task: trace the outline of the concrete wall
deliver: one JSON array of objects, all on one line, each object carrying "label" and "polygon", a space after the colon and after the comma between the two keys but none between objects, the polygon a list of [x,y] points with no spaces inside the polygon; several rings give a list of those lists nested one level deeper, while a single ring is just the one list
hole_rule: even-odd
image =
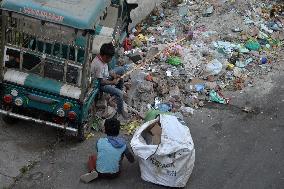
[{"label": "concrete wall", "polygon": [[137,8],[131,12],[131,17],[133,21],[133,22],[130,26],[130,28],[134,27],[137,23],[141,22],[144,18],[146,18],[149,13],[154,9],[154,7],[162,2],[162,0],[129,0],[126,2],[131,3],[138,3],[138,8]]}]

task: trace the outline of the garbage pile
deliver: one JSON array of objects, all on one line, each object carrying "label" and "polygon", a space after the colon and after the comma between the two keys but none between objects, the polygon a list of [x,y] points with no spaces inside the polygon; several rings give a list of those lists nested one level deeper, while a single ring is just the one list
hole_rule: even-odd
[{"label": "garbage pile", "polygon": [[155,8],[149,17],[132,29],[131,33],[124,43],[120,55],[120,62],[129,70],[138,65],[143,65],[130,73],[126,80],[130,84],[126,91],[128,95],[127,104],[140,112],[144,113],[152,109],[164,112],[179,112],[185,115],[191,115],[196,108],[204,106],[209,101],[225,104],[230,103],[230,99],[222,95],[223,91],[241,90],[245,87],[254,85],[254,81],[261,75],[271,72],[278,61],[278,56],[283,48],[284,34],[283,30],[284,18],[284,6],[281,1],[207,0],[202,1],[196,0],[172,0],[163,2],[160,6]]}]

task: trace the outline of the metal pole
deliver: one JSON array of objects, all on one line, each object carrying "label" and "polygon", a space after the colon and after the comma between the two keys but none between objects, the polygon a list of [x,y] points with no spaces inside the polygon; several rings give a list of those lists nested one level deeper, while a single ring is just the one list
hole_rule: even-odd
[{"label": "metal pole", "polygon": [[87,33],[86,35],[86,39],[85,50],[84,59],[85,63],[83,64],[82,77],[83,78],[81,82],[82,82],[81,84],[82,88],[82,91],[80,99],[82,101],[84,100],[86,92],[87,92],[87,86],[88,78],[86,78],[90,75],[87,73],[89,73],[87,69],[89,69],[89,55],[90,43],[91,39],[90,37],[90,33]]},{"label": "metal pole", "polygon": [[0,73],[0,81],[4,80],[3,79],[3,74],[4,74],[3,72],[4,60],[5,54],[4,56],[5,43],[5,39],[6,41],[5,36],[6,20],[7,18],[5,14],[3,14],[4,13],[6,12],[2,12],[2,18],[0,19],[2,19],[1,32],[1,44],[2,46],[0,56],[1,56]]}]

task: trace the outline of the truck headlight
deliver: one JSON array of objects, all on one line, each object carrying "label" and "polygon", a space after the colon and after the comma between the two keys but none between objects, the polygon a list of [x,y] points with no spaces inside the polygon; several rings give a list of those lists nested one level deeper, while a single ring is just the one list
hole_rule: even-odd
[{"label": "truck headlight", "polygon": [[15,105],[18,106],[22,106],[23,104],[23,99],[19,97],[15,99]]},{"label": "truck headlight", "polygon": [[65,115],[65,111],[61,108],[57,110],[57,115],[60,117],[64,117]]}]

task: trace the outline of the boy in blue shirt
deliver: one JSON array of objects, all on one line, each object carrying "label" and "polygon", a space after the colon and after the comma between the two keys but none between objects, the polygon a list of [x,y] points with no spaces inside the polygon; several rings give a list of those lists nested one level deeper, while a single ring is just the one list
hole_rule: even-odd
[{"label": "boy in blue shirt", "polygon": [[97,155],[90,156],[88,163],[89,173],[85,174],[80,177],[81,181],[87,183],[99,177],[102,178],[114,178],[120,175],[120,170],[121,164],[124,154],[130,163],[134,163],[134,158],[132,154],[128,148],[126,142],[123,138],[119,137],[120,123],[116,118],[106,119],[104,126],[105,128],[106,138],[100,138],[97,142]]}]

